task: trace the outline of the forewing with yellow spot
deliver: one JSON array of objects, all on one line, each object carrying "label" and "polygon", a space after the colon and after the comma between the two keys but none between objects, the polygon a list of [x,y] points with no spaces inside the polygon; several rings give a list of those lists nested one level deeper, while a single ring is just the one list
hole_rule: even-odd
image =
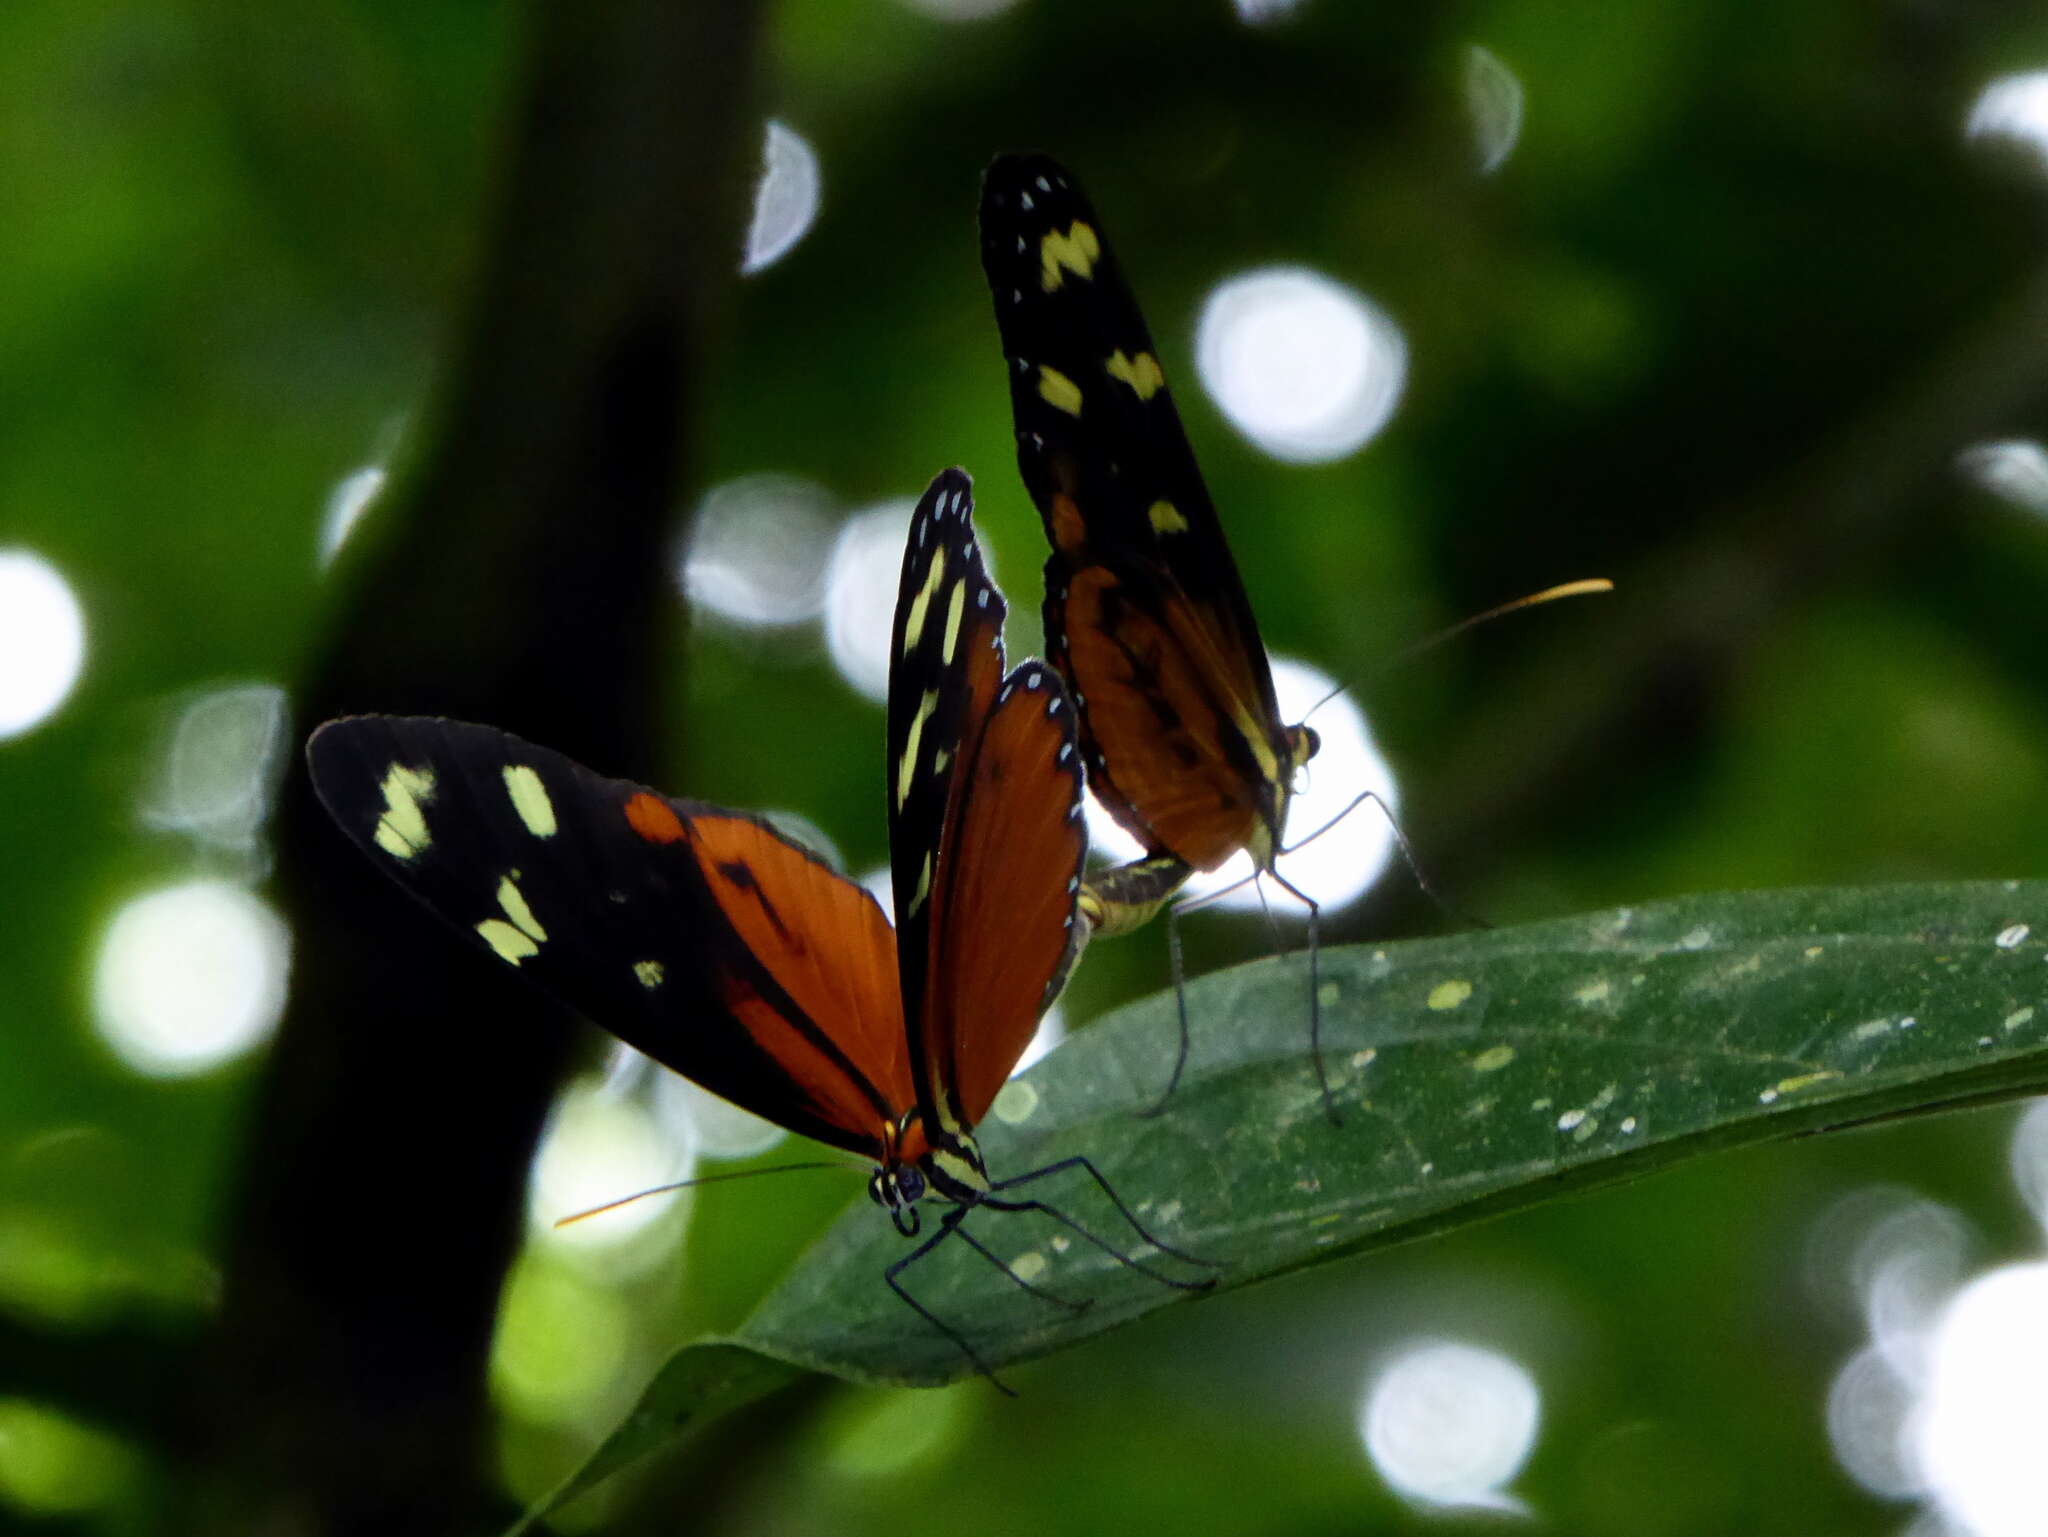
[{"label": "forewing with yellow spot", "polygon": [[915,1093],[900,1005],[894,939],[873,897],[755,817],[599,776],[560,755],[493,728],[438,719],[362,716],[326,723],[307,744],[314,789],[340,828],[405,889],[459,932],[622,1040],[726,1099],[791,1130],[872,1158],[881,1156]]},{"label": "forewing with yellow spot", "polygon": [[1046,567],[1045,627],[1049,654],[1073,690],[1092,785],[1119,822],[1155,850],[1207,869],[1249,843],[1261,817],[1277,837],[1292,767],[1287,729],[1279,717],[1266,651],[1144,321],[1095,212],[1066,169],[1042,155],[997,158],[985,175],[980,214],[982,254],[1007,361],[1020,468],[1053,548]]}]

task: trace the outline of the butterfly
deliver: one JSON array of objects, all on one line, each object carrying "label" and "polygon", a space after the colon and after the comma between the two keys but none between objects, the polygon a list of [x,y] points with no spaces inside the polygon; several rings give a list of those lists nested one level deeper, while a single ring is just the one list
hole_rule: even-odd
[{"label": "butterfly", "polygon": [[889,1286],[993,1379],[968,1341],[903,1288],[901,1274],[955,1232],[1029,1293],[1076,1307],[1027,1283],[960,1225],[976,1208],[1042,1212],[1123,1263],[1171,1286],[1195,1288],[1132,1259],[1054,1207],[1009,1192],[1062,1171],[1083,1169],[1142,1238],[1164,1252],[1084,1156],[1000,1180],[990,1175],[974,1135],[1086,937],[1075,911],[1086,844],[1074,715],[1058,675],[1036,660],[1006,672],[1001,632],[1006,610],[974,539],[969,477],[950,469],[933,481],[913,514],[892,634],[887,766],[895,929],[870,893],[756,816],[610,779],[496,728],[430,718],[348,717],[320,726],[306,749],[315,791],[340,828],[406,890],[481,948],[656,1061],[779,1126],[873,1161],[868,1193],[907,1238],[920,1233],[920,1202],[933,1195],[948,1203],[935,1232],[884,1272]]},{"label": "butterfly", "polygon": [[[1309,915],[1311,1049],[1326,1108],[1337,1119],[1321,1055],[1315,966],[1318,905],[1279,874],[1276,864],[1295,780],[1320,745],[1313,728],[1281,720],[1266,648],[1145,324],[1096,215],[1070,173],[1043,155],[1004,155],[985,173],[980,206],[981,253],[1007,361],[1019,466],[1053,549],[1045,567],[1044,627],[1049,658],[1066,681],[1081,721],[1080,739],[1090,786],[1114,819],[1145,846],[1141,858],[1086,879],[1080,906],[1093,934],[1118,935],[1148,923],[1196,871],[1214,870],[1242,849],[1258,871],[1304,903]],[[1174,1092],[1189,1052],[1184,1001],[1179,1052],[1159,1109]],[[1180,977],[1178,937],[1169,934],[1177,994]]]}]

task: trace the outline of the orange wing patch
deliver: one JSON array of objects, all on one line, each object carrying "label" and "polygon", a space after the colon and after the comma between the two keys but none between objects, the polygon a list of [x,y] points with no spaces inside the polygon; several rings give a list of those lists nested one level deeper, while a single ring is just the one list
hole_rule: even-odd
[{"label": "orange wing patch", "polygon": [[934,899],[924,1032],[933,1082],[951,1094],[953,1114],[968,1128],[981,1120],[1035,1033],[1049,983],[1062,968],[1070,945],[1078,871],[1085,848],[1064,695],[1042,669],[1026,668],[1018,676],[1044,679],[1038,687],[1014,686],[1001,698],[983,729],[942,841]]},{"label": "orange wing patch", "polygon": [[1120,821],[1152,848],[1163,848],[1198,869],[1214,869],[1252,841],[1261,816],[1257,795],[1271,777],[1264,771],[1273,751],[1258,730],[1257,694],[1241,649],[1221,646],[1197,607],[1181,595],[1169,602],[1166,623],[1126,599],[1112,572],[1101,566],[1080,569],[1068,583],[1064,603],[1065,670],[1085,704],[1084,723],[1099,794]]},{"label": "orange wing patch", "polygon": [[808,1021],[868,1078],[891,1107],[915,1103],[897,978],[894,934],[870,895],[745,817],[697,816],[689,825],[692,847],[716,902],[738,939],[802,1016],[792,1020],[771,994],[735,966],[720,968],[727,1004],[751,1037],[801,1087],[822,1119],[885,1143],[891,1133],[887,1106],[877,1106],[801,1021]]}]

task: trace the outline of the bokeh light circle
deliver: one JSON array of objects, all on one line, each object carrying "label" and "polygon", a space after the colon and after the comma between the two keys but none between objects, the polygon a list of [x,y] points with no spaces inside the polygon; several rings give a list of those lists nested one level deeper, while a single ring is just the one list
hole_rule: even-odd
[{"label": "bokeh light circle", "polygon": [[50,561],[25,549],[0,550],[0,741],[20,735],[45,722],[68,698],[81,672],[85,653],[85,621],[82,607],[69,583]]},{"label": "bokeh light circle", "polygon": [[889,641],[906,540],[916,499],[902,497],[855,512],[842,527],[832,551],[826,573],[824,623],[828,651],[841,674],[858,692],[878,703],[886,701],[889,669]]},{"label": "bokeh light circle", "polygon": [[751,275],[777,262],[797,244],[814,224],[820,206],[821,182],[818,156],[808,141],[785,124],[771,119],[766,128],[762,176],[757,186],[753,213],[747,234],[741,273]]},{"label": "bokeh light circle", "polygon": [[1389,1485],[1408,1499],[1424,1505],[1519,1509],[1519,1503],[1505,1490],[1533,1450],[1540,1420],[1541,1397],[1532,1375],[1517,1362],[1500,1352],[1457,1341],[1426,1340],[1413,1343],[1391,1358],[1371,1380],[1359,1415],[1359,1431],[1372,1462]]},{"label": "bokeh light circle", "polygon": [[1406,382],[1407,345],[1398,325],[1367,297],[1308,268],[1282,266],[1253,270],[1220,283],[1205,301],[1197,331],[1197,365],[1203,385],[1232,424],[1257,446],[1277,458],[1300,463],[1321,463],[1353,453],[1383,428],[1392,415]]},{"label": "bokeh light circle", "polygon": [[180,1077],[202,1073],[245,1053],[269,1037],[283,1008],[289,969],[290,937],[284,921],[260,898],[226,881],[196,880],[137,896],[118,910],[102,935],[95,967],[94,1012],[97,1031],[123,1062],[145,1076]]},{"label": "bokeh light circle", "polygon": [[1524,106],[1523,88],[1517,77],[1498,56],[1482,46],[1473,45],[1467,51],[1463,82],[1466,107],[1472,127],[1477,165],[1481,174],[1492,174],[1506,162],[1520,139]]},{"label": "bokeh light circle", "polygon": [[825,600],[825,569],[833,543],[836,505],[826,488],[794,476],[770,473],[745,476],[711,489],[697,508],[681,564],[681,586],[694,607],[742,627],[773,627],[802,623],[816,617]]},{"label": "bokeh light circle", "polygon": [[2037,515],[2048,515],[2048,449],[2035,440],[2007,438],[1973,445],[1957,454],[1957,470],[1970,482],[2009,505]]},{"label": "bokeh light circle", "polygon": [[1915,1452],[1930,1491],[1949,1521],[1975,1537],[2037,1537],[2048,1528],[2048,1460],[2041,1455],[2048,1442],[2048,1261],[1997,1268],[1975,1279],[1952,1299],[1934,1332],[1929,1353],[1930,1373],[1916,1423]]},{"label": "bokeh light circle", "polygon": [[[695,1165],[695,1150],[686,1133],[664,1123],[643,1104],[594,1080],[572,1083],[559,1098],[534,1158],[529,1190],[529,1227],[534,1236],[566,1251],[602,1251],[606,1263],[615,1263],[617,1252],[649,1230],[674,1207],[685,1191],[670,1191],[642,1196],[638,1193],[691,1178]],[[611,1202],[625,1203],[560,1227],[555,1224]]]},{"label": "bokeh light circle", "polygon": [[167,729],[155,774],[144,793],[141,815],[149,825],[187,835],[205,847],[225,852],[246,852],[255,846],[283,765],[289,701],[282,688],[266,683],[240,683],[210,688],[186,697]]},{"label": "bokeh light circle", "polygon": [[321,568],[330,564],[356,526],[383,493],[388,483],[388,472],[382,464],[369,464],[352,471],[337,482],[327,497],[321,521],[317,560]]},{"label": "bokeh light circle", "polygon": [[1914,1401],[1913,1388],[1898,1375],[1884,1352],[1871,1345],[1852,1356],[1839,1371],[1829,1391],[1826,1407],[1827,1432],[1837,1461],[1858,1484],[1883,1499],[1911,1498],[1924,1485],[1914,1461],[1906,1430]]},{"label": "bokeh light circle", "polygon": [[2023,155],[2038,170],[2048,173],[2048,69],[2001,76],[1987,84],[1974,101],[1966,117],[1965,132],[1970,139],[2001,144]]}]

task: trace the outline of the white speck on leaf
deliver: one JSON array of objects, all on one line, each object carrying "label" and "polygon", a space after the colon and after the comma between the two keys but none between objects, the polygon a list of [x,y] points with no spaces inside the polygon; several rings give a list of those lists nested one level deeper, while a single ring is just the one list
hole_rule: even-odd
[{"label": "white speck on leaf", "polygon": [[2024,923],[2015,923],[2001,930],[1996,936],[1994,942],[1999,948],[2009,950],[2016,948],[2025,941],[2030,932],[2030,926]]}]

